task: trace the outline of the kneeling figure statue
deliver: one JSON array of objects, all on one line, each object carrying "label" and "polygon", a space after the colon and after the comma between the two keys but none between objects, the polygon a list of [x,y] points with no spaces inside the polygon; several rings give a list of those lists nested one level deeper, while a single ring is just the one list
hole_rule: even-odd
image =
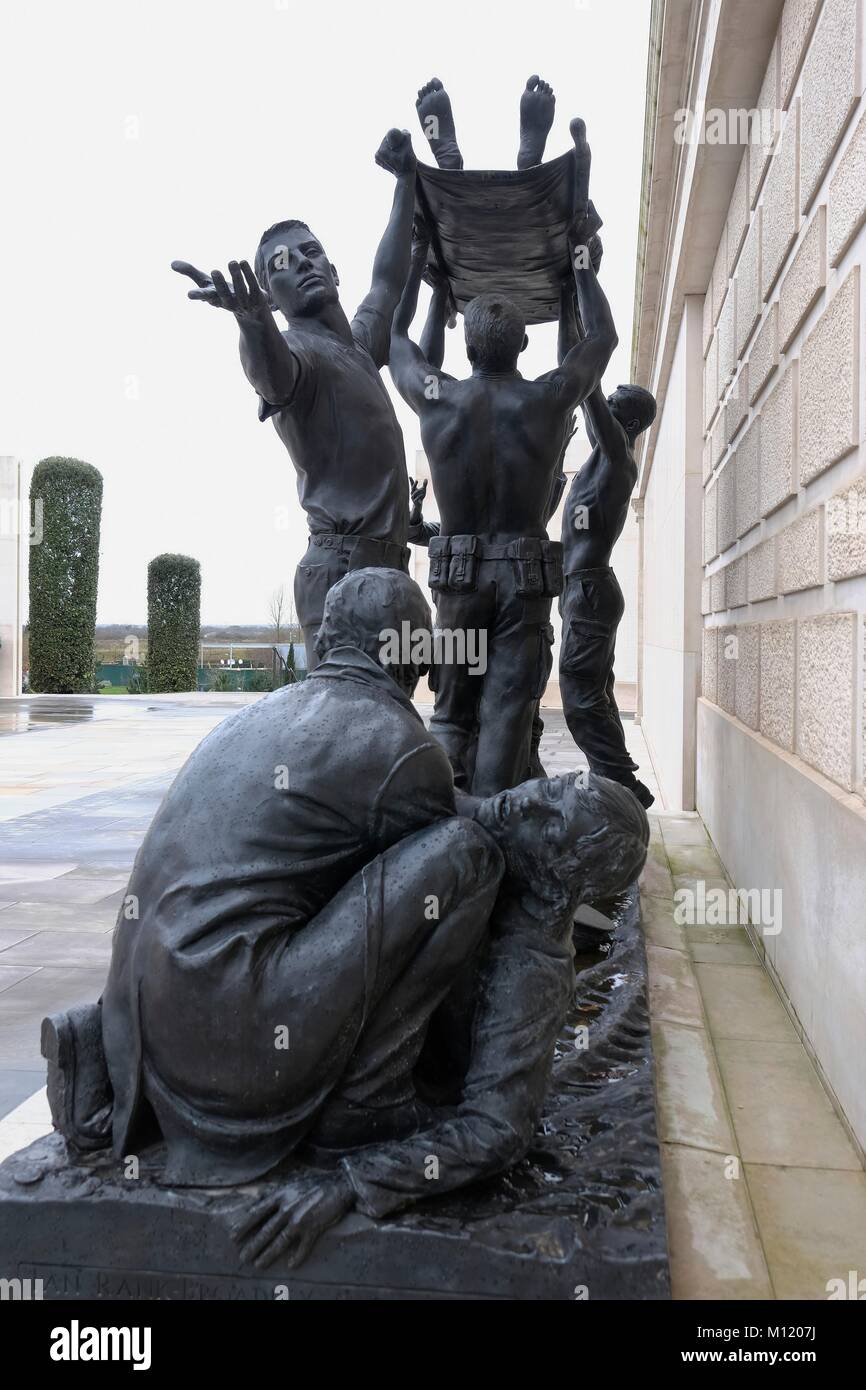
[{"label": "kneeling figure statue", "polygon": [[318,640],[320,663],[303,684],[278,691],[225,720],[198,747],[175,780],[139,849],[126,898],[138,911],[120,910],[108,983],[100,1002],[46,1020],[42,1028],[53,1117],[73,1153],[112,1147],[116,1158],[164,1145],[160,1182],[173,1187],[234,1187],[269,1176],[268,1196],[251,1198],[235,1208],[233,1233],[248,1264],[301,1263],[322,1233],[352,1209],[378,1219],[432,1194],[426,1160],[438,1157],[437,1194],[457,1189],[514,1165],[528,1149],[549,1087],[554,1051],[574,990],[572,922],[579,903],[609,897],[635,881],[646,858],[649,830],[644,811],[626,788],[590,774],[535,780],[480,801],[455,791],[450,763],[410,702],[422,668],[382,666],[383,632],[430,628],[430,612],[417,584],[397,570],[369,569],[350,573],[330,591]]}]

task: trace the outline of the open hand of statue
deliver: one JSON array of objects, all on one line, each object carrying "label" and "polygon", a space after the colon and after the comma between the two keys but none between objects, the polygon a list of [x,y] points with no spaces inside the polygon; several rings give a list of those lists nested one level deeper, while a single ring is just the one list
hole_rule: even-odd
[{"label": "open hand of statue", "polygon": [[568,229],[568,238],[572,249],[579,246],[586,246],[590,253],[589,260],[593,264],[593,242],[598,243],[599,260],[600,262],[600,244],[597,235],[603,223],[591,199],[584,208],[577,211]]},{"label": "open hand of statue", "polygon": [[417,165],[409,131],[392,128],[385,136],[375,156],[375,162],[382,168],[397,176],[414,172]]},{"label": "open hand of statue", "polygon": [[289,1268],[295,1268],[305,1260],[319,1238],[351,1209],[355,1197],[347,1178],[341,1173],[299,1177],[286,1183],[242,1213],[231,1224],[232,1237],[239,1246],[242,1260],[260,1269],[266,1268],[280,1257]]},{"label": "open hand of statue", "polygon": [[428,481],[419,482],[414,479],[410,478],[410,495],[412,506],[410,516],[410,524],[417,525],[421,522],[423,513],[423,503],[427,493]]},{"label": "open hand of statue", "polygon": [[233,312],[238,319],[250,319],[261,318],[270,311],[266,297],[260,286],[252,269],[246,261],[230,261],[228,267],[231,282],[231,286],[217,269],[208,275],[189,263],[175,260],[171,263],[173,270],[192,279],[197,288],[188,291],[188,297]]}]

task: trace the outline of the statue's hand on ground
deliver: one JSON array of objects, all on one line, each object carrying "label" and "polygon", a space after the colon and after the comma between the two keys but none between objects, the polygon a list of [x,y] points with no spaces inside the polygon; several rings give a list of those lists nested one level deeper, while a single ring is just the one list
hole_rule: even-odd
[{"label": "statue's hand on ground", "polygon": [[397,176],[414,172],[417,165],[409,131],[393,128],[385,136],[375,156],[375,162],[382,168]]},{"label": "statue's hand on ground", "polygon": [[352,1208],[355,1198],[350,1184],[343,1172],[333,1174],[299,1177],[276,1189],[231,1223],[232,1237],[239,1246],[243,1262],[264,1270],[280,1257],[292,1269],[303,1263],[320,1237]]},{"label": "statue's hand on ground", "polygon": [[188,292],[188,297],[230,311],[239,319],[253,319],[262,318],[271,312],[266,298],[248,261],[230,262],[228,268],[232,283],[230,287],[222,274],[215,269],[209,276],[186,261],[172,261],[172,269],[193,280],[197,288]]}]

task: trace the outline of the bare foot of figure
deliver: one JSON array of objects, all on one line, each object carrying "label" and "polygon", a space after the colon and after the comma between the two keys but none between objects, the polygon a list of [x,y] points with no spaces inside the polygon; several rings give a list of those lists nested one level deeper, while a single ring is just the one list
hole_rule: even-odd
[{"label": "bare foot of figure", "polygon": [[420,123],[439,167],[445,169],[463,169],[463,159],[457,143],[455,127],[450,98],[439,78],[434,78],[419,90],[416,106]]},{"label": "bare foot of figure", "polygon": [[517,162],[517,169],[527,169],[542,162],[546,141],[554,120],[555,96],[551,86],[534,74],[528,80],[520,101],[520,144]]}]

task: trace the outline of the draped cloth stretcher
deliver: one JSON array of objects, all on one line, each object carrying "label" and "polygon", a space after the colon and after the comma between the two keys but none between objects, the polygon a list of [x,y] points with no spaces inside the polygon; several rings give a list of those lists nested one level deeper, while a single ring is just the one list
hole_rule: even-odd
[{"label": "draped cloth stretcher", "polygon": [[514,301],[525,315],[527,326],[558,319],[561,281],[569,274],[570,262],[566,233],[573,216],[577,182],[573,151],[525,171],[483,171],[445,170],[418,164],[418,209],[432,231],[429,260],[442,269],[448,278],[457,307],[461,312],[476,295],[494,291]]}]

